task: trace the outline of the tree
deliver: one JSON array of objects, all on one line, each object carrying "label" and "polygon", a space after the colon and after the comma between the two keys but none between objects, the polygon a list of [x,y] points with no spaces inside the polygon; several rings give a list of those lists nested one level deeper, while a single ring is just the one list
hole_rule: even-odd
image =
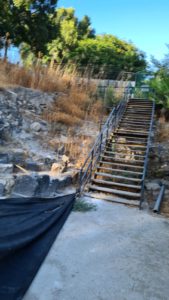
[{"label": "tree", "polygon": [[58,33],[57,38],[48,44],[48,54],[47,59],[65,63],[69,61],[69,58],[71,54],[76,48],[78,45],[78,41],[81,39],[85,39],[86,37],[90,37],[94,36],[94,31],[91,27],[91,25],[89,17],[85,16],[80,22],[75,15],[75,10],[72,8],[65,8],[61,7],[63,8],[58,8],[56,11],[56,16],[53,20],[54,25],[58,29]]},{"label": "tree", "polygon": [[94,65],[94,73],[98,74],[98,71],[101,67],[105,69],[106,77],[113,76],[112,72],[116,73],[115,78],[121,70],[131,71],[129,72],[135,72],[143,70],[146,68],[146,63],[144,53],[138,50],[134,45],[121,40],[116,37],[112,35],[100,35],[93,39],[89,38],[87,39],[83,39],[79,41],[78,46],[71,54],[70,58],[72,61],[80,66],[87,65]]},{"label": "tree", "polygon": [[79,40],[81,39],[94,38],[95,36],[95,31],[91,26],[91,22],[89,17],[85,15],[82,20],[78,22],[78,34]]},{"label": "tree", "polygon": [[18,46],[22,43],[25,43],[29,45],[32,52],[37,56],[40,51],[45,53],[47,44],[50,41],[56,36],[57,32],[56,25],[53,29],[52,19],[55,15],[57,0],[4,0],[0,0],[0,25],[2,29],[3,34],[9,32],[12,39],[14,45]]}]

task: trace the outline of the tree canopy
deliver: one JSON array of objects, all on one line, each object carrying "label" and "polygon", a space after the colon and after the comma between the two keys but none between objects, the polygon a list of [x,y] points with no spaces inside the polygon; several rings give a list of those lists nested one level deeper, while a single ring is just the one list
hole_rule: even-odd
[{"label": "tree canopy", "polygon": [[119,71],[123,70],[135,72],[146,69],[146,62],[144,53],[140,51],[131,43],[122,40],[112,35],[96,35],[89,17],[85,16],[80,20],[76,17],[74,8],[56,8],[58,0],[0,0],[0,38],[5,37],[8,32],[14,45],[20,47],[21,56],[24,62],[28,64],[34,63],[40,56],[42,63],[73,63],[80,67],[87,65],[95,65],[94,73],[97,73],[100,67],[105,67]]}]

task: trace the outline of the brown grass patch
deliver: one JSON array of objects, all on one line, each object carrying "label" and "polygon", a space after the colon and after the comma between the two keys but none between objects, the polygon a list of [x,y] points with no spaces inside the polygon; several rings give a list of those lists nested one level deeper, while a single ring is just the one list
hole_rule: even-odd
[{"label": "brown grass patch", "polygon": [[67,126],[74,126],[79,125],[85,120],[92,117],[94,121],[98,121],[102,112],[102,105],[100,101],[96,101],[95,97],[96,91],[96,85],[83,78],[79,78],[75,68],[71,70],[66,66],[63,69],[60,65],[55,69],[44,67],[37,67],[30,69],[2,61],[0,61],[0,87],[15,86],[17,85],[29,88],[37,89],[41,90],[45,92],[53,92],[60,93],[55,102],[52,108],[46,110],[43,115],[44,118],[53,124],[58,123],[64,124]]}]

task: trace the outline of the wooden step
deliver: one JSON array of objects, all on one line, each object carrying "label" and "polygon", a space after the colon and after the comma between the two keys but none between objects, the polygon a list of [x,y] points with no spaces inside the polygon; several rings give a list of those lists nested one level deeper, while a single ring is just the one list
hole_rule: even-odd
[{"label": "wooden step", "polygon": [[127,129],[124,131],[133,132],[131,133],[135,132],[142,133],[146,133],[147,135],[148,131],[144,131],[136,130],[127,130]]},{"label": "wooden step", "polygon": [[114,157],[109,156],[101,155],[102,158],[109,160],[109,159],[114,161],[115,162],[122,162],[120,161],[125,162],[127,162],[128,165],[128,163],[135,164],[144,164],[144,160],[136,160],[132,161],[134,160],[129,160],[120,158],[118,159]]},{"label": "wooden step", "polygon": [[125,119],[121,119],[120,125],[122,123],[132,124],[131,125],[137,126],[135,125],[140,126],[148,126],[146,127],[150,126],[150,122],[145,123],[144,121],[133,121],[129,119],[127,119],[123,118]]},{"label": "wooden step", "polygon": [[143,114],[148,112],[149,113],[151,114],[152,112],[152,108],[147,107],[143,108],[137,107],[127,107],[125,111],[126,112],[131,111],[138,112],[142,112]]},{"label": "wooden step", "polygon": [[141,179],[138,178],[128,177],[116,175],[112,175],[108,173],[97,172],[96,171],[94,175],[97,176],[99,176],[106,177],[114,179],[125,180],[135,182],[141,182]]},{"label": "wooden step", "polygon": [[[125,155],[125,153],[123,152],[119,153],[121,152],[116,153],[118,152],[109,151],[105,150],[104,153],[104,154],[108,154],[113,155],[114,158],[114,154],[115,155],[119,154],[118,155],[120,154]],[[145,158],[145,155],[142,155],[136,154],[133,152],[132,152],[134,155],[134,157],[139,158]]]},{"label": "wooden step", "polygon": [[126,117],[130,119],[130,120],[133,119],[138,121],[139,119],[139,121],[144,119],[145,120],[148,122],[149,121],[150,123],[151,117],[146,116],[146,117],[140,114],[136,115],[137,114],[126,114],[122,117],[126,118]]},{"label": "wooden step", "polygon": [[124,183],[116,182],[108,180],[99,179],[95,179],[93,178],[92,177],[91,182],[93,182],[97,185],[100,185],[115,186],[117,190],[122,190],[126,192],[126,191],[128,192],[130,190],[140,190],[141,192],[141,185],[128,184]]},{"label": "wooden step", "polygon": [[142,107],[146,107],[144,106],[148,107],[146,106],[152,107],[152,103],[143,103],[145,104],[138,103],[128,102],[127,106],[135,106],[138,107],[136,106]]},{"label": "wooden step", "polygon": [[136,198],[138,197],[139,199],[141,195],[140,194],[140,193],[131,192],[120,190],[112,189],[104,187],[100,187],[96,185],[90,185],[89,188],[90,189],[104,192],[113,194],[122,195],[130,197],[135,197],[133,198],[137,197]]},{"label": "wooden step", "polygon": [[146,121],[151,119],[151,116],[142,114],[140,113],[135,114],[137,113],[131,113],[127,112],[129,113],[125,112],[124,117],[128,116],[126,117],[134,118],[139,120],[139,119],[143,120],[142,119],[146,120]]},{"label": "wooden step", "polygon": [[[119,141],[115,142],[110,142],[112,141],[106,143],[106,147],[108,147],[112,149],[113,152],[115,148],[116,145],[118,149],[119,147],[124,146],[123,148],[124,150],[124,147],[132,148],[132,151],[138,150],[145,151],[146,147],[147,149],[147,144],[145,143],[131,143],[131,141],[128,141],[127,143],[127,141],[123,143],[117,142]],[[140,149],[134,149],[136,148],[142,148]]]},{"label": "wooden step", "polygon": [[140,176],[144,173],[140,172],[138,172],[127,170],[119,169],[115,169],[106,167],[99,166],[95,168],[98,170],[98,169],[101,170],[105,170],[115,172],[123,173],[130,174],[138,176]]},{"label": "wooden step", "polygon": [[148,122],[146,123],[147,125],[151,123],[149,122],[152,120],[148,120],[144,121],[146,120],[143,121],[143,118],[137,119],[139,118],[133,118],[125,116],[124,116],[121,121],[125,121],[123,120],[127,121],[132,122],[136,124],[141,122],[145,122],[143,123]]},{"label": "wooden step", "polygon": [[137,130],[141,130],[145,131],[149,130],[149,125],[148,127],[144,126],[136,125],[137,124],[134,125],[122,123],[116,128],[120,129],[124,129],[133,130],[137,128]]},{"label": "wooden step", "polygon": [[119,122],[119,126],[123,123],[124,123],[135,126],[144,126],[149,127],[150,126],[150,122],[145,123],[142,121],[138,122],[140,121],[133,121],[129,119],[122,119],[120,123]]},{"label": "wooden step", "polygon": [[110,201],[114,203],[123,204],[134,206],[138,206],[140,205],[140,201],[138,200],[131,200],[124,198],[117,196],[119,195],[116,195],[112,196],[114,195],[109,196],[111,195],[106,195],[105,192],[103,194],[100,190],[98,194],[98,192],[90,192],[86,193],[85,191],[84,196],[91,197],[97,199],[103,200]]},{"label": "wooden step", "polygon": [[123,131],[118,130],[117,134],[120,135],[135,136],[135,137],[140,136],[148,137],[148,133],[135,132]]},{"label": "wooden step", "polygon": [[[138,145],[147,145],[147,142],[146,141],[136,140],[135,139],[131,140],[127,139],[124,143]],[[107,143],[108,144],[114,144],[118,143],[119,139],[113,140],[115,139],[110,139],[112,140],[108,140]],[[123,144],[122,142],[121,144]]]},{"label": "wooden step", "polygon": [[148,146],[138,144],[128,143],[126,142],[124,143],[120,142],[122,143],[118,142],[108,142],[108,144],[117,145],[122,145],[130,147],[138,147],[144,149],[148,148],[146,147]]},{"label": "wooden step", "polygon": [[[137,137],[137,140],[141,142],[141,141],[145,140],[143,141],[147,142],[147,137],[138,137],[128,136],[124,136],[125,139],[130,140],[136,140]],[[113,133],[110,135],[110,139],[118,139],[117,133]],[[122,137],[120,134],[120,139]]]},{"label": "wooden step", "polygon": [[97,163],[109,165],[116,166],[124,168],[136,169],[143,170],[144,167],[142,166],[137,165],[133,165],[121,163],[112,162],[104,161],[100,161]]},{"label": "wooden step", "polygon": [[[127,150],[131,150],[129,151],[134,155],[139,157],[143,157],[143,158],[145,157],[146,147],[145,150],[140,146],[135,146],[135,145],[132,147],[129,146],[127,149],[125,148],[119,148],[119,146],[117,146],[117,144],[114,144],[114,147],[108,146],[107,145],[104,149],[104,153],[111,154],[109,155],[113,154],[112,155],[118,154],[117,155],[121,154],[125,155],[124,154],[128,155],[129,153],[126,154],[126,149]],[[125,144],[118,144],[119,145],[123,146],[127,147],[126,146]],[[140,148],[138,149],[135,148]],[[140,153],[137,152],[142,152]]]}]

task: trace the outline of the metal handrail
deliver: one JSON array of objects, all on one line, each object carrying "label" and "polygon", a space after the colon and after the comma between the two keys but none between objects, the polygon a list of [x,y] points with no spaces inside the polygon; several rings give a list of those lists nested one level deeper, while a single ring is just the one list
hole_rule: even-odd
[{"label": "metal handrail", "polygon": [[148,138],[147,143],[147,147],[144,161],[143,174],[141,180],[141,193],[140,208],[141,210],[142,203],[144,198],[145,184],[145,179],[147,171],[148,162],[148,158],[150,146],[151,139],[151,135],[153,127],[153,123],[155,110],[155,102],[153,99],[153,106],[152,110],[151,119],[149,130]]},{"label": "metal handrail", "polygon": [[81,193],[84,189],[84,188],[87,183],[91,178],[94,169],[99,159],[100,155],[104,148],[106,144],[106,142],[110,135],[110,133],[116,129],[120,121],[126,107],[130,93],[129,94],[127,89],[126,91],[127,91],[124,96],[124,99],[120,101],[120,102],[117,106],[113,108],[106,121],[102,128],[102,129],[94,144],[94,145],[88,155],[82,167],[81,166],[79,182],[78,193]]}]

